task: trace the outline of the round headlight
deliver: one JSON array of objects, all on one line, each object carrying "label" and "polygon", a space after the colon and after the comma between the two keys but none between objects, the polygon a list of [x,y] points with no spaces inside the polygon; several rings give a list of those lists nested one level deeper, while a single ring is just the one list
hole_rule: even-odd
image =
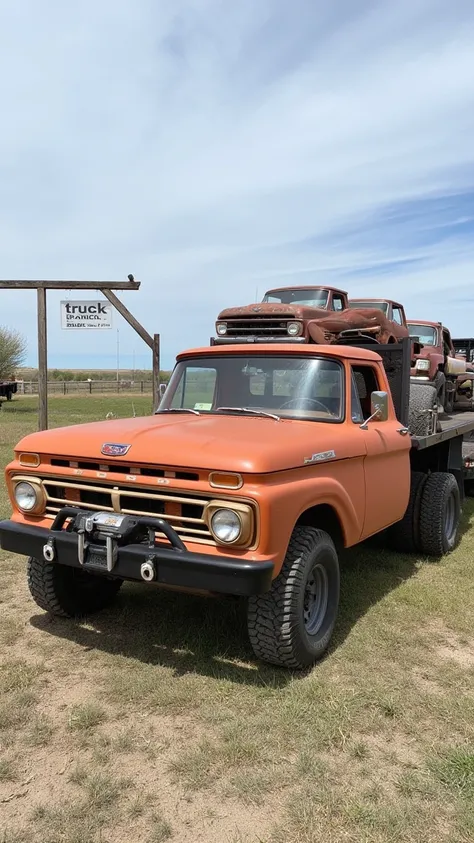
[{"label": "round headlight", "polygon": [[297,336],[300,334],[301,330],[301,323],[295,322],[289,322],[287,325],[287,332],[289,336]]},{"label": "round headlight", "polygon": [[38,502],[37,491],[33,485],[27,482],[22,481],[15,486],[14,493],[14,497],[19,508],[25,511],[32,511],[36,507]]},{"label": "round headlight", "polygon": [[210,526],[214,535],[220,542],[231,543],[238,539],[242,530],[242,525],[240,517],[237,513],[230,509],[223,508],[216,510],[211,519]]},{"label": "round headlight", "polygon": [[224,322],[220,322],[222,323],[217,323],[216,328],[218,335],[222,336],[226,335],[227,331],[227,324]]}]

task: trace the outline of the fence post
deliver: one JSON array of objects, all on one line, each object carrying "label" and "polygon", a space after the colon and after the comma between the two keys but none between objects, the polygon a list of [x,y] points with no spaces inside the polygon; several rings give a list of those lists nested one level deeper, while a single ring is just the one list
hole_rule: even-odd
[{"label": "fence post", "polygon": [[66,395],[66,381],[64,381],[63,384],[63,394]]}]

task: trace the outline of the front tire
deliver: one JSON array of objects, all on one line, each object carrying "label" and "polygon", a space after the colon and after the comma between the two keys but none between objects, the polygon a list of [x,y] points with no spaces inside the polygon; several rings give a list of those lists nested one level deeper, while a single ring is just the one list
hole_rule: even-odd
[{"label": "front tire", "polygon": [[248,605],[248,631],[251,644],[256,656],[266,662],[291,669],[303,669],[310,666],[324,655],[329,645],[338,612],[340,584],[338,556],[332,539],[325,531],[309,527],[295,527],[281,571],[272,584],[270,591],[250,597]]},{"label": "front tire", "polygon": [[53,615],[65,617],[79,617],[94,613],[106,607],[112,603],[122,584],[122,579],[109,579],[100,575],[94,575],[84,570],[55,563],[50,563],[30,557],[27,564],[27,574],[28,584],[31,595],[39,607]]}]

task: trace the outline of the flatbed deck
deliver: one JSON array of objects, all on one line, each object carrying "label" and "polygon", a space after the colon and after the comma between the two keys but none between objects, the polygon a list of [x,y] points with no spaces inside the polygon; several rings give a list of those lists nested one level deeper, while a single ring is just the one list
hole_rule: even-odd
[{"label": "flatbed deck", "polygon": [[[462,412],[462,411],[440,419],[441,431],[424,437],[412,437],[412,446],[418,450],[424,449],[453,438],[462,435],[464,439],[469,439],[474,433],[474,412]],[[474,452],[474,438],[471,446]]]}]

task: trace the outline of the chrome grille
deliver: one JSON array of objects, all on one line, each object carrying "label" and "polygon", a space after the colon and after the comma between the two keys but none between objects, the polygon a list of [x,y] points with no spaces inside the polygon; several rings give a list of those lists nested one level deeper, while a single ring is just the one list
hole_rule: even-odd
[{"label": "chrome grille", "polygon": [[283,320],[277,319],[273,316],[271,319],[260,316],[254,319],[238,319],[226,321],[227,327],[226,336],[253,336],[257,335],[280,336],[287,336],[287,325],[289,321],[295,321],[287,317]]},{"label": "chrome grille", "polygon": [[46,515],[53,519],[63,506],[77,506],[96,511],[120,512],[124,514],[159,517],[169,523],[184,540],[209,544],[214,544],[211,534],[204,520],[203,513],[209,499],[169,492],[147,490],[125,487],[109,486],[88,482],[78,482],[52,478],[42,478],[46,494]]}]

